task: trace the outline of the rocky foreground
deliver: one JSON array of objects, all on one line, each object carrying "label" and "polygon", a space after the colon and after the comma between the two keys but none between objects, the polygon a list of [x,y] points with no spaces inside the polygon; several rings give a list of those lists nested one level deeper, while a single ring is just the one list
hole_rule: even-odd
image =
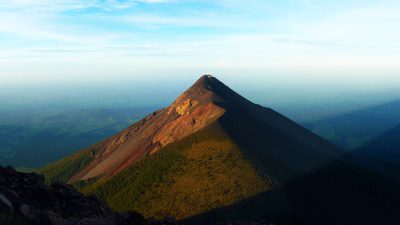
[{"label": "rocky foreground", "polygon": [[72,186],[62,183],[55,183],[50,186],[46,185],[42,176],[34,173],[24,173],[18,172],[9,167],[5,168],[0,166],[0,224],[5,225],[103,225],[164,225],[171,225],[176,222],[172,219],[168,219],[164,221],[159,221],[147,220],[140,214],[136,212],[122,213],[113,212],[107,205],[94,196],[86,196],[76,191]]},{"label": "rocky foreground", "polygon": [[[167,217],[163,220],[145,219],[139,212],[118,213],[113,211],[103,202],[93,195],[86,196],[76,191],[72,186],[62,183],[55,183],[50,186],[46,185],[42,176],[35,173],[24,173],[18,172],[10,167],[4,167],[0,166],[0,225],[178,225],[177,221],[171,217]],[[237,221],[229,223],[217,225],[270,225],[272,224],[262,221],[255,223],[246,223]]]}]

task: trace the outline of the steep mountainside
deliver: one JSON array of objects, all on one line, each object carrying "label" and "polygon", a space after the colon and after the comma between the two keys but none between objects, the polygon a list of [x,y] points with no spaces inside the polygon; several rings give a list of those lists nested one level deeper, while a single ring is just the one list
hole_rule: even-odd
[{"label": "steep mountainside", "polygon": [[166,214],[170,214],[180,219],[199,214],[203,212],[235,203],[247,198],[272,189],[298,178],[337,159],[342,154],[339,149],[276,112],[252,103],[235,92],[215,78],[207,75],[202,77],[191,87],[181,95],[168,107],[153,113],[120,133],[106,140],[47,167],[41,170],[49,181],[63,180],[74,184],[86,193],[94,193],[105,200],[115,209],[122,211],[136,209],[148,216],[158,217]]}]

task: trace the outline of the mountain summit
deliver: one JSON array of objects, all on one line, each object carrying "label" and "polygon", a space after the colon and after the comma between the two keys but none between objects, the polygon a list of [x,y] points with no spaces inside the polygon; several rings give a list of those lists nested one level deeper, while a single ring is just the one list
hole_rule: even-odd
[{"label": "mountain summit", "polygon": [[202,103],[222,103],[240,106],[248,105],[250,102],[235,92],[216,78],[210,75],[204,75],[198,80],[174,102],[179,102],[182,100],[187,98],[194,99]]},{"label": "mountain summit", "polygon": [[160,216],[170,214],[180,219],[195,215],[223,206],[229,205],[251,196],[267,191],[296,179],[337,159],[341,154],[341,150],[271,109],[254,104],[237,93],[212,76],[206,74],[198,80],[169,106],[153,113],[117,134],[99,143],[52,164],[41,170],[49,182],[54,181],[66,181],[77,186],[85,193],[93,193],[105,200],[116,210],[137,210],[148,216]]}]

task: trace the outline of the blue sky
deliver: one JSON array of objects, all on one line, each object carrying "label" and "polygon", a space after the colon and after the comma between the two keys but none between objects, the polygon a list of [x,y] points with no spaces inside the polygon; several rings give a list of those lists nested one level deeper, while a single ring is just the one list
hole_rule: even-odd
[{"label": "blue sky", "polygon": [[126,1],[110,0],[0,0],[0,79],[2,84],[73,82],[158,79],[167,80],[171,77],[190,79],[205,73],[218,74],[224,78],[240,80],[244,76],[257,82],[269,82],[289,80],[293,82],[333,82],[340,83],[344,80],[355,84],[361,82],[373,84],[379,82],[388,85],[400,80],[400,2],[393,0],[382,1],[374,0],[250,0],[246,1],[234,0],[130,0]]}]

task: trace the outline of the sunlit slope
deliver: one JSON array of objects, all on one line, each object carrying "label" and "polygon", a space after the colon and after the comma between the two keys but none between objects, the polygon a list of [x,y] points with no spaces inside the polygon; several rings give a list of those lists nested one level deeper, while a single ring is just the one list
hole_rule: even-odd
[{"label": "sunlit slope", "polygon": [[216,208],[229,205],[267,190],[274,186],[273,179],[258,172],[251,162],[244,157],[240,149],[226,134],[216,122],[208,127],[182,140],[165,147],[155,154],[147,157],[131,167],[108,179],[100,179],[94,183],[89,181],[80,189],[85,193],[93,193],[107,201],[112,208],[120,211],[137,210],[150,217],[161,217],[165,215],[171,215],[179,219],[198,214]]},{"label": "sunlit slope", "polygon": [[58,181],[67,182],[73,175],[77,173],[90,163],[94,158],[93,152],[89,151],[82,151],[74,154],[65,158],[59,160],[46,166],[37,171],[38,173],[43,174],[47,183],[52,183]]}]

